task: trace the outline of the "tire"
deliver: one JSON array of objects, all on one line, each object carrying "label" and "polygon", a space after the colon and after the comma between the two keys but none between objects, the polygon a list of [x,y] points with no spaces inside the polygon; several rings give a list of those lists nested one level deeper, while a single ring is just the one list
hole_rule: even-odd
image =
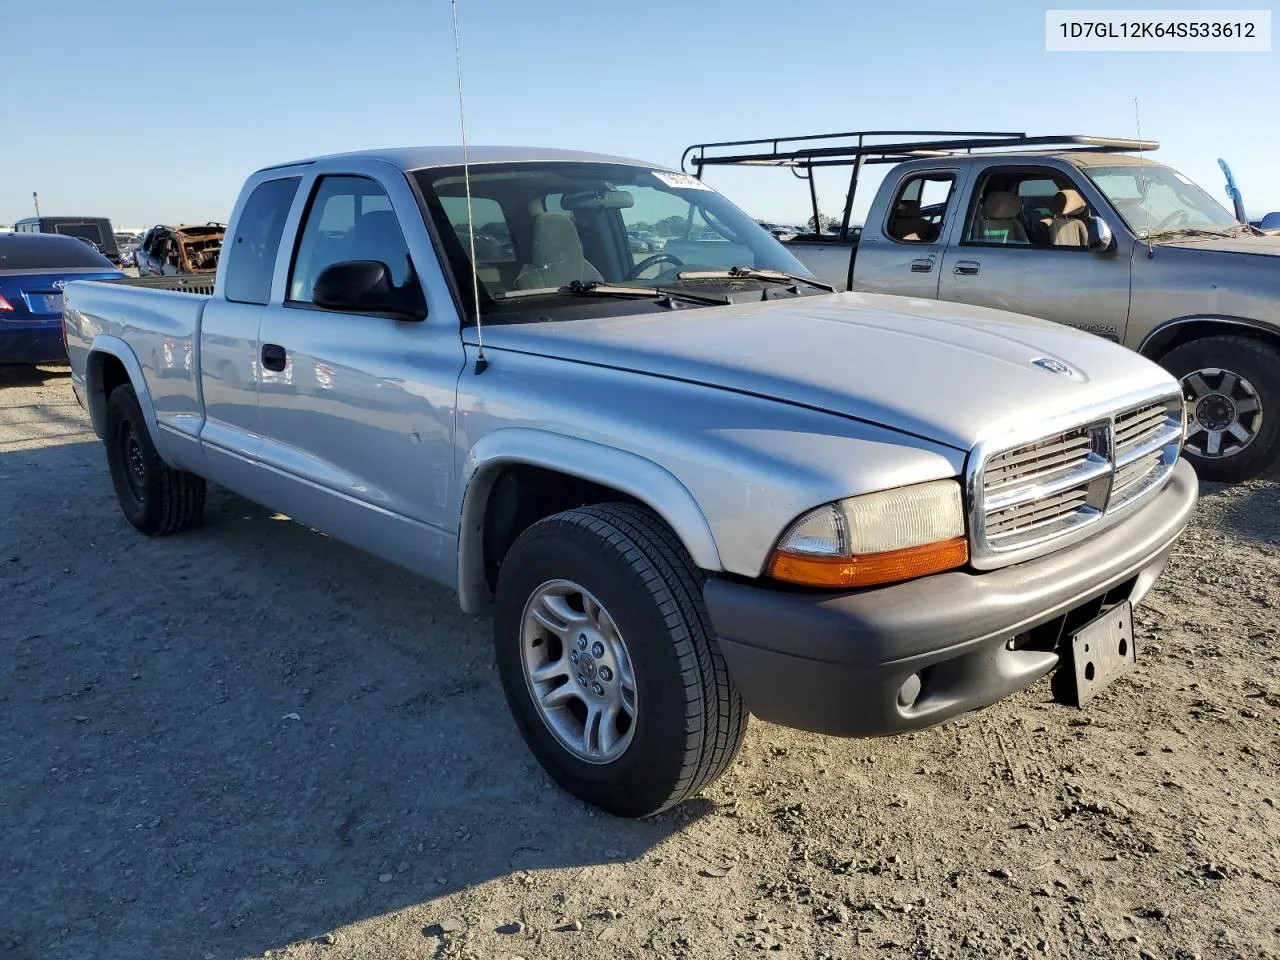
[{"label": "tire", "polygon": [[[570,510],[535,523],[520,535],[502,562],[496,593],[494,632],[497,666],[510,709],[526,744],[550,776],[571,794],[614,815],[647,818],[697,794],[726,770],[742,744],[748,715],[726,668],[701,597],[702,577],[671,530],[649,511],[626,504],[605,504]],[[581,671],[589,670],[592,680],[615,680],[621,688],[627,665],[633,680],[633,722],[613,740],[620,754],[589,758],[567,746],[535,699],[528,659],[547,649],[567,660],[586,635],[573,624],[563,645],[551,630],[533,625],[534,641],[526,627],[526,607],[567,583],[572,608],[571,587],[582,588],[582,607],[595,600],[616,629],[598,634],[621,639],[621,655],[587,663],[587,653],[599,654],[600,644],[583,645],[577,676],[566,676],[557,693],[576,687],[560,711],[571,724],[589,701],[593,694]],[[605,663],[613,663],[618,676],[608,678]]]},{"label": "tire", "polygon": [[[1280,349],[1265,341],[1243,336],[1226,335],[1206,337],[1185,343],[1171,350],[1159,362],[1182,382],[1188,405],[1189,425],[1185,453],[1202,479],[1223,482],[1237,482],[1262,476],[1280,457]],[[1251,436],[1243,443],[1232,433],[1219,431],[1218,454],[1212,455],[1209,428],[1229,422]],[[1228,391],[1227,374],[1240,381]]]},{"label": "tire", "polygon": [[149,435],[145,419],[133,388],[122,384],[112,391],[108,399],[106,414],[105,439],[108,465],[119,504],[125,516],[136,529],[150,536],[161,536],[184,532],[199,521],[205,504],[206,482],[202,477],[169,467],[159,456]]}]

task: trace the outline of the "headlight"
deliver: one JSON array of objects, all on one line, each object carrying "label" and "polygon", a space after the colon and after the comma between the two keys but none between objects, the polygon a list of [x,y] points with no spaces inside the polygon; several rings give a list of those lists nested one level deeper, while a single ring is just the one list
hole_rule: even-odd
[{"label": "headlight", "polygon": [[767,572],[776,579],[805,585],[827,587],[868,586],[905,580],[961,566],[969,560],[961,488],[956,480],[940,480],[846,499],[814,509],[797,519],[780,538],[771,556]]}]

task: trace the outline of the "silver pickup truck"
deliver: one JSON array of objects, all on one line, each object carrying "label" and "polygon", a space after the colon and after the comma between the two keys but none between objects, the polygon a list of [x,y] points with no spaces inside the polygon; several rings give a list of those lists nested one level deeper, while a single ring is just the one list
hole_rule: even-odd
[{"label": "silver pickup truck", "polygon": [[[1231,482],[1260,476],[1280,460],[1280,239],[1239,220],[1185,176],[1149,158],[1157,142],[1081,136],[1041,136],[990,132],[884,131],[695,145],[685,152],[684,163],[698,172],[726,165],[786,165],[808,182],[816,219],[819,203],[812,170],[849,167],[851,172],[840,233],[797,237],[784,245],[818,276],[837,288],[944,300],[999,308],[1068,324],[1123,344],[1156,361],[1180,379],[1188,408],[1187,453],[1202,478]],[[861,228],[850,228],[849,218],[860,175],[866,164],[892,163]]]},{"label": "silver pickup truck", "polygon": [[[493,611],[496,666],[519,732],[554,779],[576,795],[620,815],[647,816],[691,796],[726,770],[742,741],[747,715],[839,736],[897,735],[983,707],[1053,672],[1062,697],[1082,703],[1134,661],[1131,609],[1150,589],[1196,504],[1197,478],[1179,454],[1185,427],[1177,382],[1158,366],[1113,344],[1065,327],[986,308],[828,291],[746,215],[691,176],[652,165],[592,154],[495,148],[424,148],[318,158],[264,169],[250,176],[236,205],[211,294],[126,281],[67,285],[64,321],[76,395],[92,414],[124,517],[146,535],[176,534],[200,520],[207,480],[457,590],[464,611]],[[652,252],[635,252],[627,231],[673,217],[698,228]]]}]

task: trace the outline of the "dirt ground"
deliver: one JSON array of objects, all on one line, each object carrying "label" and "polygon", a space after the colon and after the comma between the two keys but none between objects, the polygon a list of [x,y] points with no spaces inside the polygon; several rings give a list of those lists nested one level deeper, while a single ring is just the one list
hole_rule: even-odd
[{"label": "dirt ground", "polygon": [[127,526],[114,501],[102,452],[73,398],[64,369],[0,380],[0,960],[277,957],[340,958],[891,957],[1278,958],[1280,947],[1280,482],[1205,488],[1198,518],[1139,618],[1140,667],[1081,712],[1050,703],[1047,682],[977,715],[899,740],[841,741],[754,722],[736,766],[701,798],[648,823],[609,819],[556,790],[530,758],[508,717],[491,661],[489,624],[460,615],[451,594],[215,489],[202,528],[181,537],[149,541]]}]

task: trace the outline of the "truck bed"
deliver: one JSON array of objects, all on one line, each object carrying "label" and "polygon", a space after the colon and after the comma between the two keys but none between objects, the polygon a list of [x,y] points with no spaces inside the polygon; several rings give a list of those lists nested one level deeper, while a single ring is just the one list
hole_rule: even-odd
[{"label": "truck bed", "polygon": [[215,274],[199,274],[193,275],[154,276],[125,277],[111,282],[122,285],[199,294],[212,297],[215,283]]},{"label": "truck bed", "polygon": [[[203,422],[199,385],[199,335],[201,315],[212,294],[213,277],[168,276],[68,283],[64,296],[64,326],[74,378],[83,378],[86,371],[85,357],[94,342],[111,344],[109,351],[121,357],[127,368],[133,360],[155,412],[157,424],[194,438]],[[153,438],[163,455],[170,442],[167,432],[160,429]]]},{"label": "truck bed", "polygon": [[840,292],[848,289],[852,263],[859,236],[851,232],[849,239],[841,241],[834,237],[798,236],[792,239],[779,242],[820,280],[833,286]]}]

